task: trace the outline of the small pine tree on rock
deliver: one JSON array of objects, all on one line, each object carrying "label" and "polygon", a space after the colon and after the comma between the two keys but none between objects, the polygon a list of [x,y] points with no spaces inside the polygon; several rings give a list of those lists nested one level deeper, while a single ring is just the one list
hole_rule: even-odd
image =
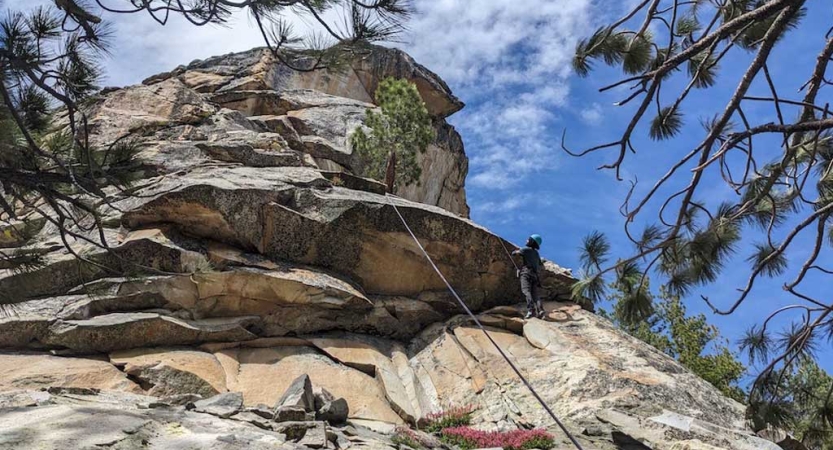
[{"label": "small pine tree on rock", "polygon": [[415,85],[407,80],[402,79],[386,78],[380,84],[376,92],[376,100],[381,111],[367,110],[366,115],[365,128],[358,128],[351,138],[352,147],[358,158],[358,171],[361,175],[378,180],[385,180],[389,191],[393,193],[394,185],[403,186],[418,183],[421,175],[421,168],[417,161],[417,154],[425,152],[427,147],[435,138],[435,134],[430,116]]}]

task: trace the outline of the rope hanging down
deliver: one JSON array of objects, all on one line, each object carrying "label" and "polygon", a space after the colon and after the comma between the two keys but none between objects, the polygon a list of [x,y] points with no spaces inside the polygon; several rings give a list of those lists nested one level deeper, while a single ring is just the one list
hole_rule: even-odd
[{"label": "rope hanging down", "polygon": [[506,247],[504,241],[500,237],[496,237],[499,241],[507,256],[514,266],[517,271],[521,270],[520,269],[511,254]]},{"label": "rope hanging down", "polygon": [[579,443],[567,429],[519,370],[516,365],[512,362],[498,344],[490,335],[478,319],[459,296],[454,289],[441,272],[413,232],[393,201],[386,195],[387,201],[393,208],[404,226],[432,267],[445,284],[459,304],[472,319],[503,358],[508,364],[530,392],[570,440],[578,450],[583,450]]}]

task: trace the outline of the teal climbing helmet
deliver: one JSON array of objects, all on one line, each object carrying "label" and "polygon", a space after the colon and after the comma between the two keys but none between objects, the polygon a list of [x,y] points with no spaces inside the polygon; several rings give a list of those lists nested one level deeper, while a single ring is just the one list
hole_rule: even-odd
[{"label": "teal climbing helmet", "polygon": [[538,245],[540,247],[542,243],[542,238],[540,235],[536,234],[532,234],[530,237],[531,240],[535,241]]}]

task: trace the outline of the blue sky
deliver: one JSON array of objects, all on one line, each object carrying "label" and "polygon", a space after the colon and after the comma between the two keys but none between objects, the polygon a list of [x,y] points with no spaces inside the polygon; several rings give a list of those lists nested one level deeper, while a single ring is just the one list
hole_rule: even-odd
[{"label": "blue sky", "polygon": [[[597,89],[619,78],[619,71],[600,68],[585,80],[557,70],[549,79],[539,81],[532,77],[528,83],[502,83],[494,90],[466,89],[460,94],[469,104],[469,109],[451,120],[463,133],[472,162],[469,190],[473,219],[520,244],[531,231],[541,233],[545,240],[543,255],[567,267],[578,267],[578,247],[582,237],[592,230],[603,231],[611,238],[616,256],[628,256],[632,249],[623,232],[624,220],[618,211],[632,179],[640,180],[638,192],[644,193],[681,156],[698,144],[704,135],[698,120],[721,112],[752,56],[740,52],[721,65],[722,74],[716,87],[701,95],[694,94],[684,105],[686,125],[678,139],[657,143],[647,138],[647,126],[637,128],[635,143],[637,155],[628,154],[623,170],[624,182],[617,182],[610,171],[598,172],[595,168],[616,159],[616,149],[576,160],[560,152],[561,132],[566,129],[569,148],[576,150],[619,139],[636,105],[617,108],[612,104],[628,95],[621,90],[600,94]],[[788,257],[792,267],[786,277],[757,283],[750,298],[731,316],[714,316],[699,297],[705,295],[722,308],[731,305],[737,297],[736,289],[744,286],[749,275],[749,264],[744,261],[751,253],[751,246],[744,245],[714,285],[699,289],[685,302],[690,313],[705,313],[733,344],[750,325],[762,322],[772,311],[795,302],[781,288],[787,277],[793,278],[812,247],[812,237],[806,233],[795,240]],[[808,15],[800,29],[778,45],[769,70],[783,97],[801,99],[797,89],[807,80],[830,23],[831,6],[820,1],[810,1]],[[714,173],[706,176],[698,198],[711,204],[737,199],[735,195]],[[494,96],[512,98],[503,108],[529,108],[518,125],[517,136],[513,121],[492,112]],[[803,285],[804,293],[829,301],[833,290],[829,279],[811,275]],[[524,105],[523,94],[550,88],[562,93],[557,103]],[[772,106],[744,108],[751,121],[763,124],[777,119]],[[638,233],[646,223],[655,221],[658,203],[654,202],[630,228]],[[761,140],[758,147],[762,159],[773,158],[779,153],[778,142]],[[504,160],[492,160],[492,150],[509,146],[511,157],[523,158],[507,166]],[[820,342],[822,365],[829,371],[833,369],[833,353],[828,342]],[[668,102],[672,102],[686,78],[680,76],[665,86]],[[523,64],[528,59],[527,50],[521,42],[510,62]],[[523,140],[531,137],[543,151],[531,152],[511,147],[529,145]],[[777,330],[799,316],[786,314],[772,323]],[[753,84],[752,95],[767,96],[767,87],[761,81]],[[819,261],[829,267],[833,257],[828,246]],[[591,18],[603,9],[597,2],[588,6]],[[683,172],[683,177],[672,186],[679,188],[691,178]],[[589,25],[579,33],[586,36],[594,27]],[[512,173],[512,164],[520,164],[523,168]],[[820,99],[830,98],[830,93],[822,91]],[[595,24],[594,20],[584,20],[583,25]],[[570,42],[570,34],[565,33],[565,41]],[[763,150],[766,143],[772,150]]]},{"label": "blue sky", "polygon": [[[623,233],[624,220],[618,213],[630,183],[616,181],[611,172],[594,170],[616,156],[603,152],[583,159],[573,159],[560,151],[561,132],[566,128],[569,147],[576,149],[618,139],[633,111],[633,106],[617,108],[611,104],[623,98],[623,89],[601,94],[596,89],[619,78],[618,71],[601,68],[583,80],[572,73],[570,62],[577,39],[589,35],[598,26],[620,16],[634,0],[522,0],[416,0],[417,11],[399,45],[444,78],[468,107],[449,119],[462,133],[471,164],[467,187],[474,220],[519,244],[532,232],[544,235],[543,255],[565,267],[578,267],[578,247],[583,236],[595,229],[609,234],[617,256],[626,256],[631,249]],[[106,63],[108,85],[126,85],[192,60],[263,45],[259,33],[244,16],[235,16],[227,27],[195,27],[174,18],[164,29],[146,16],[112,17],[117,31],[112,55]],[[739,52],[723,64],[717,87],[691,96],[684,106],[686,125],[678,139],[657,143],[648,140],[646,127],[638,127],[634,144],[639,153],[627,157],[622,175],[627,179],[639,178],[641,193],[703,137],[698,120],[722,110],[751,56]],[[733,316],[712,316],[698,296],[703,293],[720,305],[729,305],[748,276],[748,246],[741,249],[739,257],[730,263],[717,284],[699,290],[686,303],[691,313],[704,312],[733,343],[747,326],[761,322],[769,312],[791,303],[782,290],[783,278],[757,284],[750,299]],[[833,14],[828,0],[809,0],[810,11],[799,30],[777,46],[770,70],[784,97],[799,98],[798,88],[806,81]],[[707,175],[701,197],[710,203],[733,199],[733,194],[715,175]],[[789,257],[792,266],[787,275],[794,275],[812,245],[808,236],[798,238]],[[829,279],[811,277],[805,284],[807,293],[829,301],[833,290]],[[769,105],[746,109],[752,120],[763,124],[776,118]],[[823,367],[833,372],[833,352],[830,343],[821,342]],[[5,7],[12,9],[35,6],[46,0],[5,0]],[[656,218],[656,205],[651,206],[633,228],[640,231],[645,220]],[[665,88],[670,102],[676,86],[686,81],[680,77]],[[819,262],[833,265],[829,246]],[[770,144],[772,158],[779,152],[776,142]],[[756,82],[753,92],[763,93],[764,85]],[[830,91],[822,91],[820,100],[830,99]],[[776,326],[781,327],[792,317],[786,316]],[[309,24],[296,20],[301,29]]]},{"label": "blue sky", "polygon": [[[466,14],[464,2],[437,1],[428,4],[456,5],[434,20],[435,8],[425,7],[427,18],[416,18],[417,28],[452,30],[451,37],[473,36],[445,52],[413,42],[415,56],[446,78],[469,107],[450,120],[461,130],[472,165],[468,186],[473,219],[519,244],[533,231],[544,235],[543,255],[567,267],[578,268],[578,249],[582,237],[594,230],[605,232],[612,241],[615,256],[629,256],[632,248],[625,235],[619,208],[633,179],[639,179],[638,192],[645,193],[680,157],[698,144],[704,133],[698,121],[722,111],[752,55],[739,52],[722,64],[718,84],[703,94],[693,94],[684,105],[686,125],[678,139],[657,143],[648,139],[647,126],[638,127],[634,144],[639,152],[628,155],[621,175],[627,180],[618,183],[612,172],[594,169],[615,159],[616,153],[604,152],[576,160],[560,150],[561,134],[566,128],[568,146],[576,150],[619,139],[637,105],[612,106],[628,94],[622,89],[602,94],[597,89],[620,78],[620,71],[601,67],[583,80],[569,70],[576,38],[589,35],[598,26],[620,16],[629,2],[530,2],[529,7],[518,12],[511,2],[493,1],[491,13],[481,11],[473,17]],[[690,313],[705,313],[733,345],[747,327],[763,321],[772,311],[795,302],[780,287],[793,277],[812,248],[812,236],[803,235],[796,239],[788,256],[792,268],[785,277],[757,283],[749,299],[731,316],[714,315],[699,297],[704,294],[720,307],[731,305],[749,276],[750,244],[743,245],[716,284],[697,290],[685,301]],[[777,46],[769,69],[782,97],[801,99],[798,89],[807,79],[823,44],[833,11],[829,3],[818,0],[808,2],[809,12],[800,29]],[[698,196],[710,204],[737,199],[716,173],[707,175]],[[833,290],[829,279],[810,275],[802,286],[805,293],[829,301]],[[764,104],[744,108],[750,120],[761,124],[776,120],[774,108]],[[778,141],[759,141],[759,156],[767,162],[778,155]],[[658,204],[650,204],[631,229],[639,233],[646,223],[655,221]],[[665,86],[667,103],[673,100],[687,79],[680,75]],[[829,342],[821,342],[820,362],[829,371],[833,371],[833,353]],[[770,325],[779,329],[798,317],[787,313]],[[752,95],[768,96],[767,86],[760,80],[753,85]],[[829,266],[833,259],[829,246],[818,261]],[[674,186],[682,187],[691,177],[684,174]],[[821,91],[820,100],[830,98],[830,92]],[[471,55],[484,45],[483,55]],[[466,18],[462,27],[455,18]]]}]

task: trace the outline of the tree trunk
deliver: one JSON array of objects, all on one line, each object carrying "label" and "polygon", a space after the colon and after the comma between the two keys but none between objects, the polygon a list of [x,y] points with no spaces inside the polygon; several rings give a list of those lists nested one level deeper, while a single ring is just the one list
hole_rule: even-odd
[{"label": "tree trunk", "polygon": [[385,183],[387,187],[387,192],[392,194],[394,193],[394,189],[396,174],[396,154],[394,151],[390,151],[387,161],[386,170]]}]

